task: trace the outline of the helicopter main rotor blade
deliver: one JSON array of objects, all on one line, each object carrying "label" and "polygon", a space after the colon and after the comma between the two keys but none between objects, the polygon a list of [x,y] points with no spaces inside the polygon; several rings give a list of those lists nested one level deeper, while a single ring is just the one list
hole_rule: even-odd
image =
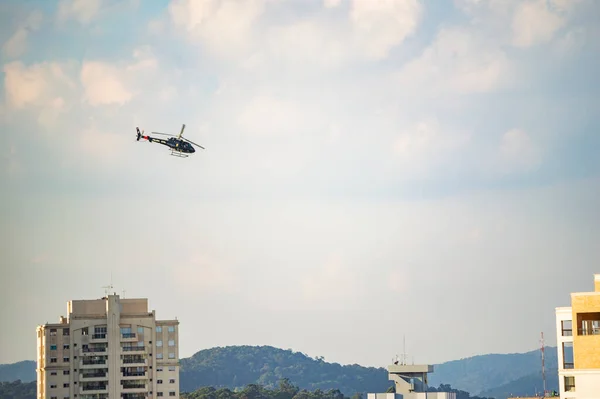
[{"label": "helicopter main rotor blade", "polygon": [[205,148],[185,138],[181,138],[184,140],[200,148],[205,149]]},{"label": "helicopter main rotor blade", "polygon": [[171,136],[175,137],[175,135],[162,133],[156,132],[150,132],[153,134],[163,135],[167,136]]},{"label": "helicopter main rotor blade", "polygon": [[178,138],[181,138],[184,130],[185,128],[185,124],[183,124],[179,135]]}]

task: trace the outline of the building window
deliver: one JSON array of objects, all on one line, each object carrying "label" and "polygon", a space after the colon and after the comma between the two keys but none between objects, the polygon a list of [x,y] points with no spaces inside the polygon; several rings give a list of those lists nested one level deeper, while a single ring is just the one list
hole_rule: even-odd
[{"label": "building window", "polygon": [[51,387],[49,388],[53,389],[57,387],[57,385],[55,384],[53,384],[49,386]]},{"label": "building window", "polygon": [[50,329],[50,336],[56,336],[57,330],[55,329]]},{"label": "building window", "polygon": [[170,384],[174,384],[175,383],[175,379],[170,379],[169,382]]},{"label": "building window", "polygon": [[[162,327],[161,326],[157,326],[156,328],[156,332],[159,333],[163,332],[162,331]],[[162,394],[161,392],[160,394]]]},{"label": "building window", "polygon": [[51,345],[50,348],[50,350],[57,350],[57,345]]},{"label": "building window", "polygon": [[156,356],[157,359],[161,359],[163,358],[163,354],[162,353],[158,353]]},{"label": "building window", "polygon": [[176,371],[176,367],[174,366],[169,366],[168,369],[170,371]]},{"label": "building window", "polygon": [[64,350],[67,350],[71,347],[67,344],[64,344],[63,347]]},{"label": "building window", "polygon": [[173,347],[171,346],[175,346],[175,341],[173,340],[169,340],[168,342],[168,346]]},{"label": "building window", "polygon": [[173,332],[175,331],[175,327],[173,326],[169,326],[168,328],[168,332]]},{"label": "building window", "polygon": [[88,335],[88,327],[84,327],[83,329],[82,327],[81,334],[84,335]]},{"label": "building window", "polygon": [[68,370],[63,370],[63,375],[69,375],[70,373],[70,371]]},{"label": "building window", "polygon": [[69,357],[63,357],[63,362],[69,362]]},{"label": "building window", "polygon": [[68,388],[69,387],[69,383],[64,383],[63,386],[64,388]]},{"label": "building window", "polygon": [[564,378],[564,382],[565,392],[575,392],[575,377],[573,376],[565,376]]},{"label": "building window", "polygon": [[169,359],[175,359],[175,353],[169,353],[168,356]]},{"label": "building window", "polygon": [[53,376],[57,375],[57,372],[56,371],[52,371],[51,374]]},{"label": "building window", "polygon": [[55,357],[51,357],[50,359],[50,363],[57,363],[57,359]]},{"label": "building window", "polygon": [[157,384],[161,384],[164,382],[161,380],[157,380]]},{"label": "building window", "polygon": [[162,347],[163,343],[162,345],[162,340],[158,340],[156,343],[157,348],[158,347]]},{"label": "building window", "polygon": [[144,327],[142,326],[138,326],[137,330],[138,334],[143,334],[144,332]]},{"label": "building window", "polygon": [[176,396],[176,393],[174,391],[170,391],[169,394],[169,396]]},{"label": "building window", "polygon": [[65,328],[64,330],[63,328],[63,336],[68,336],[70,335],[70,331],[69,328]]},{"label": "building window", "polygon": [[160,397],[164,396],[163,395],[163,392],[157,392],[157,396]]},{"label": "building window", "polygon": [[161,367],[157,367],[156,371],[158,372],[162,372],[163,370],[163,368]]},{"label": "building window", "polygon": [[564,342],[566,343],[562,343],[563,357],[563,368],[566,369],[572,369],[574,368],[574,364],[573,343],[571,342]]},{"label": "building window", "polygon": [[565,320],[561,321],[562,332],[562,336],[572,336],[572,320]]}]

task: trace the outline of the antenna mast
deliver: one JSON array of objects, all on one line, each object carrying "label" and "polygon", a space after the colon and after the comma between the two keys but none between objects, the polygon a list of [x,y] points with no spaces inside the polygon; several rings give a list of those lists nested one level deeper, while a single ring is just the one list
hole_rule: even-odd
[{"label": "antenna mast", "polygon": [[541,334],[541,346],[542,364],[542,368],[543,388],[543,393],[545,398],[547,392],[546,389],[545,367],[544,360],[545,360],[544,355],[545,350],[544,345],[544,336],[542,331]]}]

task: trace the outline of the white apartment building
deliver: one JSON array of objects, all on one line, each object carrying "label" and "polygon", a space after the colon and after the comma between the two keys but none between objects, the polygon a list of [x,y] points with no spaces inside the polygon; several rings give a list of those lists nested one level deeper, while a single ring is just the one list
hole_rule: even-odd
[{"label": "white apartment building", "polygon": [[67,317],[61,316],[58,323],[37,326],[37,399],[118,399],[179,398],[179,381],[178,320],[156,320],[155,311],[148,311],[148,299],[123,299],[115,294],[96,300],[75,300],[67,302]]},{"label": "white apartment building", "polygon": [[556,319],[558,366],[560,399],[600,399],[600,274],[594,275],[595,287],[594,292],[585,292],[571,293],[571,307],[559,307],[555,309]]}]

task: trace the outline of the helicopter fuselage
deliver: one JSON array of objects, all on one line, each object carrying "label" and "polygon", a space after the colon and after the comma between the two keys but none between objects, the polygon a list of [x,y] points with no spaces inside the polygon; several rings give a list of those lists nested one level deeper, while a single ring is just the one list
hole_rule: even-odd
[{"label": "helicopter fuselage", "polygon": [[183,140],[173,137],[166,140],[149,136],[144,135],[140,135],[140,138],[146,139],[150,142],[155,142],[166,146],[171,148],[172,150],[184,153],[195,153],[195,150],[191,144]]}]

